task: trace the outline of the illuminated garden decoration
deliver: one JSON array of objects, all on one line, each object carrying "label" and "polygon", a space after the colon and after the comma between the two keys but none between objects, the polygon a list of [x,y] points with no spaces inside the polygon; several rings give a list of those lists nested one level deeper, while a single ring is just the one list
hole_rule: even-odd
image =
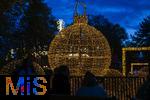
[{"label": "illuminated garden decoration", "polygon": [[[122,68],[123,66],[122,71],[122,72],[125,77],[127,73],[126,72],[126,52],[129,51],[150,51],[150,47],[128,47],[126,48],[122,48]],[[140,63],[139,65],[141,65]]]},{"label": "illuminated garden decoration", "polygon": [[[107,40],[102,33],[94,28],[95,27],[90,26],[87,24],[88,22],[86,14],[86,8],[84,4],[80,2],[76,2],[74,16],[74,21],[73,25],[61,30],[51,43],[49,48],[48,55],[48,59],[51,69],[53,70],[60,65],[66,65],[68,66],[71,73],[71,75],[82,75],[88,70],[92,72],[97,75],[99,75],[102,70],[105,69],[109,69],[109,67],[111,63],[111,52],[108,41]],[[82,15],[80,15],[77,11],[79,4],[84,7],[84,14]]]},{"label": "illuminated garden decoration", "polygon": [[[16,70],[21,67],[22,67],[22,65],[25,59],[27,59],[27,56],[26,56],[21,59],[15,60],[11,62],[10,62],[4,66],[0,69],[0,75],[11,75],[15,72],[15,74],[17,74],[19,73],[16,73]],[[45,73],[41,66],[37,63],[35,62],[31,63],[33,64],[33,68],[35,72],[36,73],[32,73],[32,75],[45,75]],[[25,67],[24,65],[23,67]]]},{"label": "illuminated garden decoration", "polygon": [[[134,73],[134,66],[143,66],[141,67],[145,66],[148,66],[150,64],[148,63],[131,63],[131,72],[132,76]],[[148,71],[148,70],[147,69],[147,71]]]}]

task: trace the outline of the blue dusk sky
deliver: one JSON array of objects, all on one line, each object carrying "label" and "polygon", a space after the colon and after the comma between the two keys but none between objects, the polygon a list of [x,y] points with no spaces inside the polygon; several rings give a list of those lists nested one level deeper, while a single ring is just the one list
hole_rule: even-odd
[{"label": "blue dusk sky", "polygon": [[[105,16],[111,22],[115,24],[118,23],[123,27],[126,29],[127,33],[132,34],[138,29],[139,23],[140,21],[141,23],[142,19],[149,15],[150,15],[150,0],[81,0],[79,1],[84,1],[87,6],[87,14],[93,15],[97,15],[100,14]],[[73,21],[73,14],[75,2],[75,0],[45,0],[45,1],[48,5],[48,6],[52,8],[53,15],[58,19],[63,19],[67,25]]]}]

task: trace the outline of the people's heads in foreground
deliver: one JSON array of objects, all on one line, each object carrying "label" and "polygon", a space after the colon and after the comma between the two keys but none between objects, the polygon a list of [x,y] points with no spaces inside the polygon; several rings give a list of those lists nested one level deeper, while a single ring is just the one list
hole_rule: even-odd
[{"label": "people's heads in foreground", "polygon": [[96,79],[95,75],[88,71],[85,73],[85,74],[82,84],[84,86],[85,86],[89,87],[98,85],[97,79]]},{"label": "people's heads in foreground", "polygon": [[138,90],[138,91],[136,95],[136,99],[139,100],[150,100],[150,93],[149,95],[150,89],[150,76],[144,83]]},{"label": "people's heads in foreground", "polygon": [[77,91],[76,94],[76,96],[89,96],[96,97],[107,98],[107,94],[105,90],[102,86],[102,85],[98,83],[96,78],[95,75],[88,71],[87,71],[85,75],[83,80],[82,85]]},{"label": "people's heads in foreground", "polygon": [[54,94],[61,95],[70,95],[70,88],[69,73],[69,69],[66,65],[62,65],[54,69],[54,76],[52,84],[53,82],[53,88]]}]

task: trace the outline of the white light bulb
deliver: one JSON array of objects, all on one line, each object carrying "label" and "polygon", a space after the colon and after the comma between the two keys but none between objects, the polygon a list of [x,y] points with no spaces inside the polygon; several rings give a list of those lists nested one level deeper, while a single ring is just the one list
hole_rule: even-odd
[{"label": "white light bulb", "polygon": [[64,23],[63,19],[59,19],[57,22],[58,26],[57,27],[60,32],[62,29],[64,29],[65,25],[65,21]]}]

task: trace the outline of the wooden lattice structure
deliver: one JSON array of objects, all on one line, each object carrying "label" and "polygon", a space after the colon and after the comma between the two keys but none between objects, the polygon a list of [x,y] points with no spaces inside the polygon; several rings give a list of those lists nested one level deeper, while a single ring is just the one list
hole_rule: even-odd
[{"label": "wooden lattice structure", "polygon": [[[95,27],[90,26],[87,24],[88,22],[86,14],[86,8],[84,4],[79,2],[77,2],[75,7],[74,20],[74,21],[73,25],[70,26],[63,30],[59,32],[51,43],[49,48],[48,57],[49,63],[52,70],[60,65],[64,64],[68,66],[72,75],[78,75],[83,73],[89,70],[96,74],[97,75],[103,69],[108,69],[111,63],[111,52],[108,41],[107,40],[102,33],[94,28]],[[77,11],[77,8],[79,4],[83,5],[84,9],[84,13],[83,15],[79,15]]]}]

